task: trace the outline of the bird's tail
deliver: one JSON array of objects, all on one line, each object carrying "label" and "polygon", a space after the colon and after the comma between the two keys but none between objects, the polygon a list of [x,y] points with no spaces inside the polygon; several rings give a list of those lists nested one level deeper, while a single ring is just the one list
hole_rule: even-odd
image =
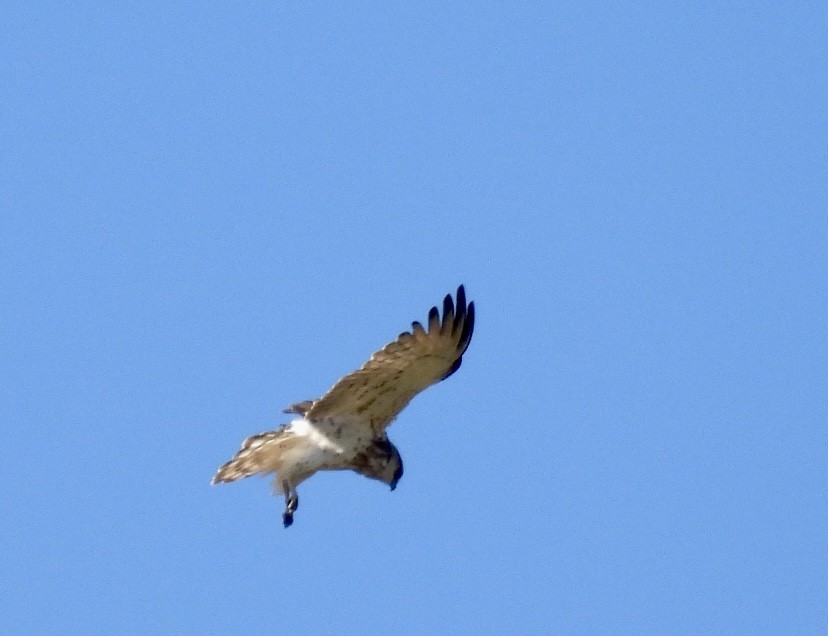
[{"label": "bird's tail", "polygon": [[255,474],[275,472],[279,469],[281,451],[280,445],[293,436],[283,427],[277,430],[251,436],[245,439],[240,450],[235,454],[233,458],[220,467],[211,480],[212,485],[222,482],[232,482]]}]

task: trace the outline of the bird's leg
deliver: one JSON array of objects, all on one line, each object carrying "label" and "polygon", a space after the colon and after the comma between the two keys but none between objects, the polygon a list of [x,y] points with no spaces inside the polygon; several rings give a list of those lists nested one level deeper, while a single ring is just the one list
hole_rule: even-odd
[{"label": "bird's leg", "polygon": [[285,528],[289,527],[293,522],[293,513],[297,510],[299,501],[297,492],[286,480],[281,484],[285,493],[285,510],[283,514],[283,524]]}]

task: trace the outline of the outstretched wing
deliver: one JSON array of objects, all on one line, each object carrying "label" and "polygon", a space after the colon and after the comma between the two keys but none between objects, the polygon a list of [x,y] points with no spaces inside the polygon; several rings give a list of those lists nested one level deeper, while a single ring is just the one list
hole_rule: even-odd
[{"label": "outstretched wing", "polygon": [[377,352],[358,370],[340,379],[322,398],[293,405],[287,411],[300,413],[313,422],[329,418],[338,418],[356,423],[369,423],[375,434],[379,434],[409,402],[415,395],[431,385],[450,376],[460,367],[463,355],[470,343],[474,325],[474,302],[467,304],[463,285],[457,289],[456,304],[449,294],[443,301],[442,320],[437,307],[432,307],[428,316],[427,330],[418,322],[412,323],[412,331],[400,334],[398,338]]}]

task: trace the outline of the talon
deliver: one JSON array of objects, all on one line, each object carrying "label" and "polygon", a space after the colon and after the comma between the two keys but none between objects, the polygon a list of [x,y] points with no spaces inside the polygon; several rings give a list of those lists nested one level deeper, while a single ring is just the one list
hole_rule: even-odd
[{"label": "talon", "polygon": [[285,509],[283,515],[283,524],[285,528],[289,527],[293,522],[293,515],[298,507],[298,496],[295,491],[288,482],[283,482],[283,486],[285,494]]},{"label": "talon", "polygon": [[299,501],[298,496],[293,495],[288,501],[287,506],[287,510],[292,513],[298,509],[298,505]]}]

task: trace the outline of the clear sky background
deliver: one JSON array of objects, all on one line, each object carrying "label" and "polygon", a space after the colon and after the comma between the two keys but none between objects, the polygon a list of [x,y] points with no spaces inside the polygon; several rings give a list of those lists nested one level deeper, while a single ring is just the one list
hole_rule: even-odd
[{"label": "clear sky background", "polygon": [[[827,633],[828,629],[828,298],[828,11],[822,3],[336,3],[11,3],[3,5],[0,45],[0,478],[0,632],[11,634],[370,634]],[[283,406],[320,394],[461,284],[477,304],[477,331],[460,373],[417,398],[390,430],[407,468],[397,491],[352,474],[322,474],[303,485],[295,526],[285,531],[267,479],[210,487],[210,478],[246,436],[284,424]]]}]

